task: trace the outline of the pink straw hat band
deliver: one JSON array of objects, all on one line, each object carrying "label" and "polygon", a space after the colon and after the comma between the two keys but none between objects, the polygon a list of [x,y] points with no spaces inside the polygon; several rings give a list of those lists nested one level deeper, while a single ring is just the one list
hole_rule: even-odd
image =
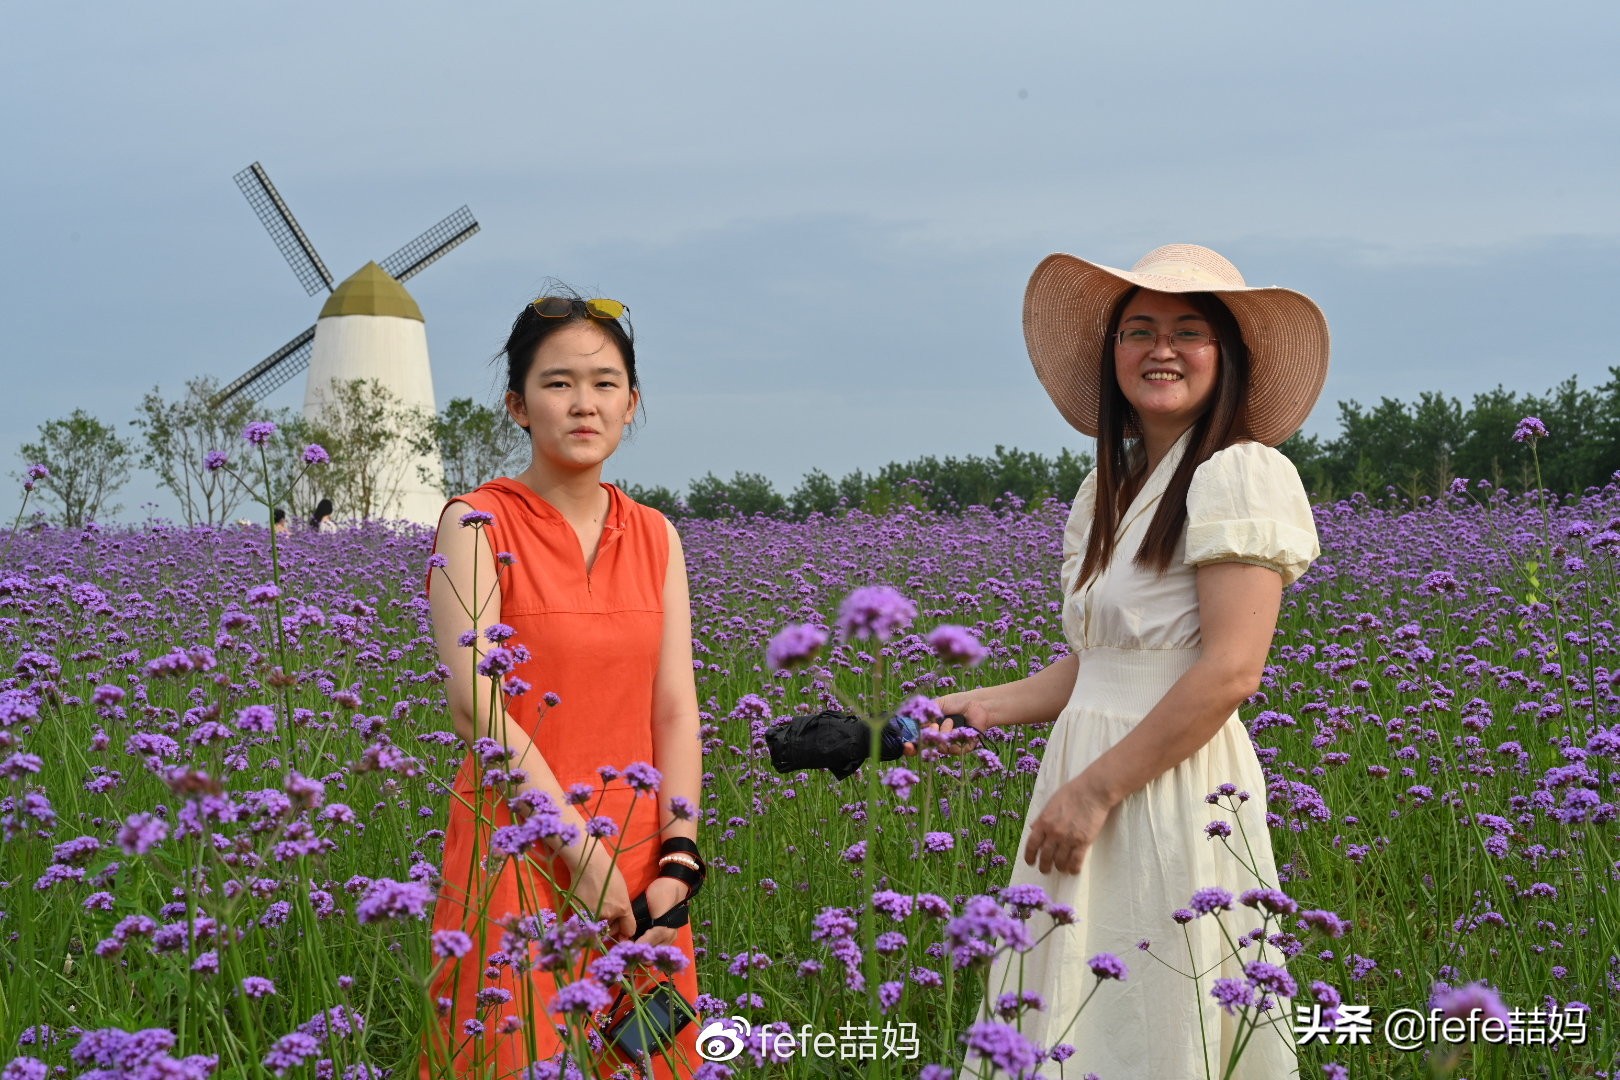
[{"label": "pink straw hat band", "polygon": [[1083,433],[1095,437],[1101,384],[1100,371],[1110,314],[1121,297],[1134,286],[1165,293],[1204,292],[1217,293],[1236,319],[1250,354],[1249,389],[1239,424],[1241,433],[1272,446],[1283,441],[1299,429],[1321,392],[1328,369],[1329,335],[1326,320],[1313,300],[1285,287],[1249,287],[1235,266],[1215,251],[1194,245],[1176,244],[1154,249],[1127,272],[1060,253],[1047,256],[1034,271],[1024,296],[1025,339],[1035,372],[1065,419]]}]

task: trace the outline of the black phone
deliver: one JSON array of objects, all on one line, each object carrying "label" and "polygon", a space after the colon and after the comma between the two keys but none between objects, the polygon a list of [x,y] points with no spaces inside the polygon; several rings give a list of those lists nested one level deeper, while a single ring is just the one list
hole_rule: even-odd
[{"label": "black phone", "polygon": [[630,1060],[640,1060],[660,1052],[696,1017],[695,1007],[686,1001],[671,981],[662,980],[650,991],[637,999],[622,990],[612,1012],[618,1013],[603,1032],[605,1041]]}]

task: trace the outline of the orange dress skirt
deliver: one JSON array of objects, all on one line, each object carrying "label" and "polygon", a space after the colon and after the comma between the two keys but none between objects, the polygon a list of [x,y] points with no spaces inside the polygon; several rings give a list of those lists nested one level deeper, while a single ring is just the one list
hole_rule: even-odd
[{"label": "orange dress skirt", "polygon": [[[618,834],[607,840],[631,897],[637,897],[658,874],[660,812],[655,795],[636,794],[621,776],[604,784],[598,769],[654,761],[651,706],[663,634],[663,591],[670,550],[665,519],[606,483],[610,506],[594,564],[587,574],[577,535],[561,513],[521,482],[501,477],[456,500],[495,516],[484,532],[493,550],[516,560],[498,568],[502,622],[515,629],[510,645],[524,644],[530,657],[512,672],[531,689],[507,700],[506,722],[525,729],[565,790],[575,784],[591,785],[597,792],[579,811],[614,818]],[[472,939],[473,947],[463,958],[441,960],[430,992],[440,1008],[421,1063],[422,1080],[443,1078],[448,1055],[455,1077],[516,1077],[531,1063],[553,1060],[567,1048],[554,1026],[564,1018],[548,1011],[557,988],[582,977],[593,952],[565,971],[519,970],[498,955],[511,921],[559,909],[551,885],[531,866],[507,858],[488,870],[489,834],[515,820],[499,795],[480,790],[476,761],[469,753],[454,782],[433,931],[460,930]],[[651,1064],[658,1080],[689,1077],[699,1064],[695,1021]],[[688,963],[672,980],[688,1003],[698,992],[690,926],[678,930],[676,943]],[[613,1055],[597,1058],[601,1076],[613,1073]],[[555,707],[542,706],[548,691],[561,699]],[[566,870],[557,862],[553,871],[566,886]]]}]

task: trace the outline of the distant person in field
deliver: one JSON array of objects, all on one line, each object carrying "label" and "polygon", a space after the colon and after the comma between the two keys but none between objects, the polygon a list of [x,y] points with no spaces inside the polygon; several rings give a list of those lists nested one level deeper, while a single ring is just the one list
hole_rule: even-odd
[{"label": "distant person in field", "polygon": [[[532,446],[528,466],[514,477],[494,479],[448,503],[440,520],[428,580],[434,636],[450,679],[445,683],[451,721],[470,749],[453,784],[434,931],[467,933],[473,946],[463,958],[446,960],[430,991],[434,999],[449,1000],[421,1063],[424,1077],[453,1050],[455,1076],[517,1076],[532,1063],[552,1060],[562,1049],[549,1008],[558,988],[583,974],[485,967],[512,917],[571,910],[529,861],[491,858],[490,830],[514,824],[513,801],[548,801],[579,834],[573,842],[544,841],[528,852],[610,925],[610,939],[679,948],[687,963],[665,990],[693,1003],[698,992],[688,908],[707,872],[696,842],[702,763],[687,573],[680,538],[666,517],[602,480],[603,468],[636,415],[640,394],[632,329],[623,303],[557,291],[522,307],[506,342],[507,411]],[[652,1076],[688,1078],[699,1064],[694,1023],[651,1056]],[[491,739],[511,753],[498,767],[526,776],[501,794],[479,783],[483,769],[472,748]],[[471,637],[487,660],[503,642],[507,660],[475,676]],[[610,818],[614,829],[600,842],[586,838],[587,817]],[[491,1012],[480,996],[493,987],[511,992],[513,1001]],[[525,1000],[534,1004],[521,1029],[501,1028],[501,1015],[519,1013]],[[648,784],[647,763],[662,776],[654,798],[636,791]],[[480,1035],[464,1037],[467,1021],[484,1022]],[[567,793],[576,787],[588,793],[578,805]]]},{"label": "distant person in field", "polygon": [[312,531],[323,532],[333,531],[334,527],[332,520],[334,506],[330,498],[322,498],[317,505],[310,519],[309,526]]},{"label": "distant person in field", "polygon": [[277,533],[285,534],[289,532],[290,528],[285,509],[277,508],[273,512],[273,527]]},{"label": "distant person in field", "polygon": [[[1024,1014],[1021,1030],[1042,1048],[1066,1042],[1077,1049],[1062,1074],[1162,1080],[1221,1075],[1239,1032],[1209,991],[1216,977],[1244,978],[1244,961],[1284,962],[1276,947],[1249,948],[1236,960],[1214,917],[1172,921],[1199,889],[1218,887],[1234,893],[1279,885],[1266,819],[1266,780],[1237,708],[1259,688],[1285,590],[1320,553],[1311,510],[1295,467],[1274,447],[1300,428],[1324,384],[1329,354],[1328,327],[1316,303],[1286,288],[1248,286],[1232,263],[1205,247],[1173,245],[1155,249],[1126,272],[1058,253],[1039,264],[1024,295],[1024,334],[1036,372],[1064,419],[1097,442],[1098,463],[1075,496],[1062,543],[1062,623],[1072,654],[1027,679],[943,696],[938,706],[978,729],[1054,722],[1029,805],[1011,885],[1033,884],[1075,911],[1076,921],[992,970],[987,1003],[1018,989],[1039,993],[1046,1008]],[[1290,1001],[1278,998],[1241,1055],[1238,1080],[1269,1080],[1297,1075]],[[1127,979],[1102,985],[1076,1021],[1074,1017],[1098,979],[1087,963],[1108,952],[1130,965]],[[1183,933],[1191,935],[1200,986],[1136,950],[1143,938],[1168,962],[1186,968]],[[1234,938],[1261,923],[1260,912],[1240,905],[1224,918]],[[1247,793],[1236,814],[1207,796]],[[1036,914],[1035,935],[1051,924]],[[1231,849],[1218,836],[1229,825]]]}]

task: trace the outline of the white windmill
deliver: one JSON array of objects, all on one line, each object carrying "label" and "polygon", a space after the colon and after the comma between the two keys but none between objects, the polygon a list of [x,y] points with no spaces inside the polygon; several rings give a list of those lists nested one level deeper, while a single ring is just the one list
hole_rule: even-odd
[{"label": "white windmill", "polygon": [[[216,405],[239,395],[258,402],[307,368],[303,413],[314,421],[336,382],[376,379],[407,407],[436,411],[423,313],[402,284],[479,230],[479,225],[465,205],[380,262],[369,262],[342,282],[337,284],[258,162],[236,174],[235,180],[310,296],[324,287],[329,293],[314,324],[236,379],[215,398]],[[435,455],[401,454],[387,471],[398,480],[387,501],[375,515],[432,524],[437,521],[444,501],[439,483],[442,466]]]}]

